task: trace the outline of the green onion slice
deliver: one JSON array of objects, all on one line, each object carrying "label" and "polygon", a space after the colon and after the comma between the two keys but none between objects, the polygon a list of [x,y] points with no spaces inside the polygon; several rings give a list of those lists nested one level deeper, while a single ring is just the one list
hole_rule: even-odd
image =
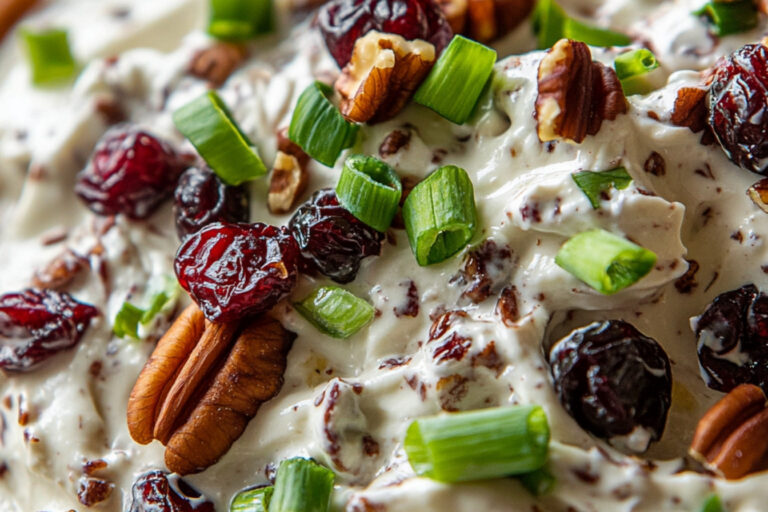
[{"label": "green onion slice", "polygon": [[208,29],[208,33],[217,39],[228,40],[245,40],[274,31],[274,12],[272,0],[210,0],[210,15]]},{"label": "green onion slice", "polygon": [[135,339],[140,339],[138,331],[139,324],[145,326],[150,324],[158,314],[164,311],[168,312],[169,308],[174,305],[180,293],[180,289],[175,278],[163,275],[163,279],[154,280],[148,291],[150,296],[149,305],[146,309],[139,307],[127,301],[123,303],[115,318],[113,325],[114,334],[122,338],[129,336]]},{"label": "green onion slice", "polygon": [[328,98],[333,92],[331,87],[319,81],[315,82],[303,91],[299,98],[290,123],[288,135],[290,140],[297,144],[311,157],[329,167],[333,166],[342,150],[353,145],[356,138],[359,126],[344,119],[336,107],[332,104]]},{"label": "green onion slice", "polygon": [[270,486],[249,489],[239,492],[233,499],[229,507],[230,512],[267,512],[274,489],[271,485]]},{"label": "green onion slice", "polygon": [[551,492],[556,483],[556,479],[545,466],[531,472],[519,476],[518,478],[523,486],[534,496],[541,496]]},{"label": "green onion slice", "polygon": [[204,159],[222,181],[230,185],[238,185],[266,174],[267,170],[256,149],[246,135],[239,128],[225,104],[215,91],[210,91],[173,112],[173,120],[178,130],[193,144]]},{"label": "green onion slice", "polygon": [[756,3],[752,0],[723,1],[711,0],[692,14],[705,17],[711,22],[714,34],[720,36],[724,36],[747,31],[756,27],[759,21]]},{"label": "green onion slice", "polygon": [[128,336],[135,339],[139,339],[138,330],[138,325],[144,314],[144,310],[126,301],[122,305],[115,318],[113,325],[113,333],[117,336],[121,338]]},{"label": "green onion slice", "polygon": [[623,89],[625,95],[628,96],[634,94],[644,94],[653,90],[653,85],[646,80],[646,75],[660,66],[652,51],[645,49],[636,49],[619,55],[614,62],[614,67]]},{"label": "green onion slice", "polygon": [[612,46],[624,46],[628,45],[632,42],[631,38],[624,34],[606,29],[590,26],[572,18],[570,18],[565,21],[563,29],[563,37],[574,40],[583,42],[589,45],[605,47]]},{"label": "green onion slice", "polygon": [[70,49],[67,31],[62,29],[53,29],[37,32],[27,29],[22,29],[20,33],[26,47],[32,74],[32,80],[35,85],[44,85],[64,81],[73,77],[78,69]]},{"label": "green onion slice", "polygon": [[548,453],[549,429],[546,414],[539,405],[500,407],[468,412],[450,413],[415,420],[409,427],[405,436],[404,447],[415,474],[443,482],[455,482],[486,479],[528,473],[545,465]]},{"label": "green onion slice", "polygon": [[337,196],[342,206],[358,219],[382,233],[388,229],[396,213],[402,193],[402,187],[399,176],[389,165],[375,158],[361,155],[353,155],[346,158],[336,189]]},{"label": "green onion slice", "polygon": [[368,302],[337,286],[325,286],[317,289],[299,303],[293,304],[297,311],[322,332],[336,338],[348,338],[365,326],[374,318],[375,310]]},{"label": "green onion slice", "polygon": [[459,35],[455,35],[441,55],[429,74],[414,95],[414,101],[433,110],[442,116],[457,124],[463,124],[470,116],[493,70],[497,55],[495,50]]},{"label": "green onion slice", "polygon": [[619,190],[626,189],[633,180],[624,167],[620,167],[612,170],[599,172],[587,171],[578,172],[571,175],[575,183],[587,197],[593,209],[599,209],[602,193],[613,187]]},{"label": "green onion slice", "polygon": [[330,501],[330,497],[335,477],[334,473],[330,470],[309,459],[299,458],[295,458],[282,461],[278,469],[274,486],[274,492],[269,502],[269,512],[328,512]]},{"label": "green onion slice", "polygon": [[554,0],[539,0],[532,16],[534,32],[537,36],[538,49],[544,49],[552,47],[559,39],[566,38],[580,41],[593,46],[623,46],[631,43],[631,38],[621,33],[589,25],[568,16],[562,8]]},{"label": "green onion slice", "polygon": [[712,494],[706,499],[701,508],[701,512],[725,512],[725,509],[722,504],[720,497],[716,494]]},{"label": "green onion slice", "polygon": [[601,293],[609,295],[617,292],[633,284],[650,272],[656,261],[656,254],[623,238],[601,229],[594,229],[573,236],[560,249],[555,258],[556,264]]},{"label": "green onion slice", "polygon": [[474,236],[478,222],[472,182],[464,169],[454,166],[445,166],[438,169],[413,189],[403,205],[403,217],[410,244],[419,265],[426,266],[444,261],[461,250]]}]

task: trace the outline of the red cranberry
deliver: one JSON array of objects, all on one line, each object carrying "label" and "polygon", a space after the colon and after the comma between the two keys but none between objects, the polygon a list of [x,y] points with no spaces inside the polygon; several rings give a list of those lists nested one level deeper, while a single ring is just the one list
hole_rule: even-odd
[{"label": "red cranberry", "polygon": [[761,44],[749,44],[717,62],[714,71],[714,76],[709,95],[709,123],[725,152],[734,163],[748,170],[765,174],[768,169],[768,93],[768,48]]},{"label": "red cranberry", "polygon": [[309,270],[315,269],[339,283],[347,283],[354,280],[359,269],[361,260],[365,257],[379,254],[384,235],[360,221],[340,205],[333,189],[323,189],[318,191],[305,203],[299,207],[289,223],[291,232],[298,243],[305,264]]},{"label": "red cranberry", "polygon": [[52,290],[27,289],[21,292],[9,293],[0,296],[0,368],[12,372],[25,372],[33,369],[59,351],[72,347],[77,344],[88,327],[92,318],[98,315],[98,310],[93,306],[76,301],[69,294]]},{"label": "red cranberry", "polygon": [[318,24],[327,46],[340,68],[346,65],[351,58],[356,40],[371,30],[400,35],[408,40],[419,39],[425,40],[433,44],[438,55],[454,35],[440,7],[432,0],[331,0],[321,9],[318,16]]},{"label": "red cranberry", "polygon": [[185,171],[180,178],[175,191],[174,211],[177,231],[178,235],[181,240],[205,226],[215,222],[247,222],[249,218],[249,197],[245,188],[241,186],[230,186],[223,183],[209,168],[202,168],[192,167]]},{"label": "red cranberry", "polygon": [[142,219],[148,217],[161,203],[172,194],[179,176],[186,166],[185,161],[165,142],[134,126],[119,126],[108,131],[98,143],[87,167],[78,174],[75,191],[91,210],[100,215],[112,215],[122,213],[134,219]]},{"label": "red cranberry", "polygon": [[549,361],[556,391],[563,406],[582,428],[601,438],[611,438],[630,434],[635,428],[640,427],[648,431],[652,440],[658,440],[663,432],[671,400],[671,375],[670,362],[662,347],[654,340],[641,334],[633,325],[620,320],[600,321],[574,331],[554,345],[549,355]]},{"label": "red cranberry", "polygon": [[259,223],[251,224],[214,223],[189,236],[181,245],[175,257],[175,271],[181,286],[186,289],[210,321],[232,321],[248,315],[264,312],[291,293],[296,283],[298,271],[298,247],[286,228],[280,228]]},{"label": "red cranberry", "polygon": [[168,474],[162,471],[156,470],[141,475],[134,483],[132,487],[132,501],[130,512],[216,512],[213,503],[175,474]]}]

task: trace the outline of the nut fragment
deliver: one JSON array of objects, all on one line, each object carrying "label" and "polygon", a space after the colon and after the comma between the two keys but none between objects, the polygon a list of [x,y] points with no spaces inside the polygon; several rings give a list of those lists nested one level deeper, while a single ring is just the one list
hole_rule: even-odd
[{"label": "nut fragment", "polygon": [[270,180],[270,186],[268,194],[268,206],[271,213],[276,214],[284,214],[290,212],[296,201],[305,190],[308,180],[308,173],[296,157],[278,150],[274,163]]},{"label": "nut fragment", "polygon": [[114,484],[105,480],[86,476],[82,476],[78,481],[78,488],[77,495],[80,503],[87,507],[92,507],[107,500],[110,496],[114,488]]},{"label": "nut fragment", "polygon": [[435,60],[435,49],[432,44],[421,40],[406,41],[403,37],[393,34],[383,34],[376,31],[371,31],[356,41],[351,60],[344,68],[335,85],[336,90],[341,96],[340,111],[349,120],[354,122],[383,121],[394,117],[405,105],[431,68]]},{"label": "nut fragment", "polygon": [[599,130],[604,120],[614,120],[618,115],[627,112],[627,104],[618,79],[614,71],[600,63],[592,61],[590,51],[586,44],[561,38],[547,53],[540,63],[538,74],[538,93],[536,104],[537,127],[539,139],[543,142],[561,139],[580,144],[587,135],[595,135]]},{"label": "nut fragment", "polygon": [[36,271],[32,278],[32,285],[37,288],[44,289],[60,289],[64,287],[74,280],[80,272],[89,267],[89,262],[87,258],[76,254],[72,251],[68,249],[57,256],[43,268]]},{"label": "nut fragment", "polygon": [[752,201],[764,212],[768,213],[768,178],[764,178],[750,186],[747,192]]},{"label": "nut fragment", "polygon": [[23,15],[37,3],[35,0],[5,0],[0,3],[0,41],[6,33]]},{"label": "nut fragment", "polygon": [[493,40],[498,33],[495,15],[495,4],[494,0],[468,0],[468,16],[469,28],[468,32],[471,38],[481,42],[487,42]]},{"label": "nut fragment", "polygon": [[486,43],[505,35],[526,20],[535,5],[535,0],[437,0],[454,33],[462,33],[482,43]]},{"label": "nut fragment", "polygon": [[196,52],[193,57],[189,67],[189,73],[199,78],[206,80],[216,87],[221,86],[247,56],[247,52],[244,46],[236,44],[224,42],[217,42],[215,45]]},{"label": "nut fragment", "polygon": [[699,422],[689,451],[690,455],[704,464],[707,468],[728,479],[735,479],[743,477],[759,468],[768,450],[768,411],[765,394],[760,388],[751,384],[743,384],[736,387],[710,409]]},{"label": "nut fragment", "polygon": [[463,33],[466,25],[468,5],[468,0],[438,0],[438,3],[452,29],[453,33],[458,34]]}]

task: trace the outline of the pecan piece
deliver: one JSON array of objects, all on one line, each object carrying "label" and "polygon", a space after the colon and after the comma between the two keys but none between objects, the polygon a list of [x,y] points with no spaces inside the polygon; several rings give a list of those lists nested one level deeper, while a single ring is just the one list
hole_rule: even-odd
[{"label": "pecan piece", "polygon": [[468,5],[468,0],[439,0],[437,2],[451,27],[453,33],[458,34],[463,33],[466,25]]},{"label": "pecan piece", "polygon": [[306,188],[309,176],[305,168],[300,163],[297,157],[278,150],[271,174],[268,196],[268,206],[271,213],[276,214],[284,214],[290,212],[297,199],[299,198]]},{"label": "pecan piece", "polygon": [[535,0],[439,0],[438,2],[444,14],[454,33],[462,33],[482,43],[487,43],[495,39],[502,37],[526,20],[535,5]]},{"label": "pecan piece", "polygon": [[760,388],[751,384],[743,384],[736,387],[712,407],[699,422],[689,452],[691,456],[704,464],[707,468],[728,479],[735,479],[743,477],[759,468],[768,452],[768,411],[765,394]]},{"label": "pecan piece", "polygon": [[38,3],[34,0],[6,0],[0,3],[0,41],[4,37],[8,30],[30,9]]},{"label": "pecan piece", "polygon": [[87,258],[76,254],[72,251],[68,249],[51,260],[44,268],[36,270],[32,278],[32,285],[37,288],[44,289],[54,289],[58,290],[64,287],[73,281],[81,272],[89,267],[89,262]]},{"label": "pecan piece", "polygon": [[768,213],[768,178],[763,178],[749,187],[747,194],[754,203],[757,206],[764,212]]},{"label": "pecan piece", "polygon": [[215,87],[221,86],[246,57],[247,53],[246,48],[242,45],[224,42],[218,42],[212,46],[201,50],[195,53],[189,66],[189,73],[194,76],[206,80]]},{"label": "pecan piece", "polygon": [[535,107],[538,124],[537,128],[539,139],[543,142],[562,139],[576,143],[582,142],[587,135],[595,135],[599,130],[604,120],[614,120],[618,115],[627,112],[627,104],[619,81],[614,71],[600,63],[592,61],[591,53],[586,44],[561,38],[547,53],[540,63],[538,74],[538,94]]},{"label": "pecan piece", "polygon": [[435,60],[435,49],[432,44],[421,40],[408,41],[398,35],[371,31],[356,41],[352,57],[335,83],[335,88],[341,97],[340,111],[348,120],[356,122],[383,121],[394,117],[405,105],[430,70]]}]

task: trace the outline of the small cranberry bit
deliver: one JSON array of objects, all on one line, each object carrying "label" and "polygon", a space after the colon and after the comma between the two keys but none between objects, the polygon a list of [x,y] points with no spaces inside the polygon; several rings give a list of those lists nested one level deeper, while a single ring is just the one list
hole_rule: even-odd
[{"label": "small cranberry bit", "polygon": [[226,185],[208,168],[191,167],[182,174],[175,191],[174,214],[178,236],[182,241],[188,236],[198,231],[205,226],[217,222],[224,222],[235,223],[248,221],[250,209],[248,193],[244,187]]},{"label": "small cranberry bit", "polygon": [[761,44],[748,44],[730,55],[719,60],[714,69],[714,75],[709,94],[709,115],[708,122],[725,152],[734,163],[753,172],[765,174],[768,169],[768,91],[768,48]]},{"label": "small cranberry bit", "polygon": [[0,369],[10,372],[26,372],[32,370],[59,351],[72,347],[78,343],[93,318],[99,314],[95,307],[77,301],[67,293],[50,290],[27,289],[21,292],[9,293],[0,296]]},{"label": "small cranberry bit", "polygon": [[445,48],[452,38],[453,33],[440,7],[432,0],[333,0],[320,9],[318,16],[319,29],[331,54],[341,69],[350,61],[356,40],[372,30],[387,33],[397,34],[408,40],[421,39],[434,44],[437,56]]},{"label": "small cranberry bit", "polygon": [[171,196],[179,176],[186,167],[185,159],[178,155],[167,143],[136,127],[122,125],[107,131],[98,143],[87,167],[78,174],[75,192],[92,211],[100,215],[113,215],[122,213],[133,219],[142,219],[147,217],[167,198]]},{"label": "small cranberry bit", "polygon": [[314,268],[339,283],[347,283],[355,279],[363,257],[379,255],[384,235],[363,223],[341,206],[333,189],[322,189],[315,193],[307,202],[300,206],[290,221],[289,226],[292,234],[297,242],[304,260],[304,265],[310,269]]},{"label": "small cranberry bit", "polygon": [[132,487],[132,500],[130,512],[215,512],[214,505],[204,496],[175,474],[170,475],[158,470],[142,474],[134,483]]},{"label": "small cranberry bit", "polygon": [[291,293],[297,281],[299,252],[297,245],[285,227],[280,228],[259,223],[249,224],[214,223],[189,236],[181,245],[175,257],[175,269],[180,285],[187,290],[209,320],[223,322],[236,320],[245,316],[265,312]]},{"label": "small cranberry bit", "polygon": [[[556,392],[563,406],[582,428],[598,437],[609,438],[631,434],[638,426],[648,431],[651,440],[658,440],[662,435],[671,401],[671,372],[669,359],[661,346],[654,340],[642,334],[632,325],[619,319],[594,323],[574,331],[554,345],[549,355],[549,362]],[[646,447],[634,447],[638,452]]]}]

